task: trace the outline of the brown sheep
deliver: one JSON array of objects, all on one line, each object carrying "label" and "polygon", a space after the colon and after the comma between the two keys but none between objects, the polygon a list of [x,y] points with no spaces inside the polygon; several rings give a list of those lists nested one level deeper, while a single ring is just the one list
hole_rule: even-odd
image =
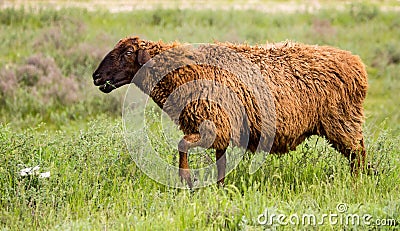
[{"label": "brown sheep", "polygon": [[[244,58],[236,62],[237,64],[246,59],[258,67],[262,74],[260,78],[245,76],[238,77],[231,73],[214,66],[200,64],[188,61],[189,64],[168,73],[161,79],[156,79],[151,73],[152,66],[156,67],[155,57],[161,53],[170,51],[182,45],[176,42],[169,44],[142,40],[137,37],[131,37],[120,40],[111,52],[107,54],[93,75],[94,83],[101,91],[108,93],[121,86],[132,82],[148,95],[178,124],[185,135],[179,144],[179,176],[192,188],[187,155],[188,149],[198,146],[215,149],[219,184],[223,185],[224,181],[226,164],[225,152],[230,142],[234,145],[243,147],[252,152],[256,151],[262,136],[266,136],[267,144],[261,149],[273,153],[285,153],[294,149],[310,135],[324,136],[336,149],[349,159],[352,172],[356,173],[364,164],[366,156],[362,130],[364,120],[363,105],[367,90],[367,75],[364,65],[358,56],[353,55],[349,52],[326,46],[309,45],[287,42],[274,45],[259,46],[225,43],[217,43],[213,48],[230,49]],[[245,132],[237,118],[227,116],[226,108],[213,102],[198,98],[190,102],[181,95],[167,105],[167,100],[174,90],[194,80],[213,80],[228,87],[243,106],[247,117],[245,122],[248,123],[248,139],[245,143],[241,133]],[[275,114],[265,114],[260,111],[260,102],[255,101],[255,89],[250,89],[244,80],[263,81],[267,87],[260,94],[270,94],[272,103],[268,102],[266,108],[275,105]],[[150,63],[147,74],[133,78],[146,63]],[[174,62],[181,62],[182,57],[190,59],[192,54],[178,57]],[[174,109],[174,103],[183,105],[183,110]],[[261,120],[265,116],[272,118],[274,125],[267,119],[265,123]],[[208,50],[202,50],[211,54],[198,57],[210,58],[213,54]],[[207,126],[203,121],[212,121],[214,127]],[[208,130],[212,130],[209,135],[204,135]],[[262,133],[261,127],[267,131]],[[177,55],[171,52],[170,56]],[[268,136],[271,140],[268,144]],[[161,67],[169,64],[164,63]]]}]

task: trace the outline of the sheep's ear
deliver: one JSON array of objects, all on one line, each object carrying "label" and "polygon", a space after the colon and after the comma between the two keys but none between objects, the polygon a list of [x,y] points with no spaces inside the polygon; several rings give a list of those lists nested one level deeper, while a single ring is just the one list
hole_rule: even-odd
[{"label": "sheep's ear", "polygon": [[138,50],[138,57],[137,57],[139,65],[143,65],[148,61],[151,59],[150,54],[145,50],[140,49],[142,50]]}]

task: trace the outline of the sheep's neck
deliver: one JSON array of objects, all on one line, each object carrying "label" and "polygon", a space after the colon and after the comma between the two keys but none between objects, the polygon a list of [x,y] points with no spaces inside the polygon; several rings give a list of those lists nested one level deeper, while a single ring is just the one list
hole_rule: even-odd
[{"label": "sheep's neck", "polygon": [[175,43],[171,43],[167,44],[160,41],[160,42],[147,41],[146,44],[146,49],[149,53],[151,58],[152,58],[160,54],[165,51],[178,46],[181,44]]}]

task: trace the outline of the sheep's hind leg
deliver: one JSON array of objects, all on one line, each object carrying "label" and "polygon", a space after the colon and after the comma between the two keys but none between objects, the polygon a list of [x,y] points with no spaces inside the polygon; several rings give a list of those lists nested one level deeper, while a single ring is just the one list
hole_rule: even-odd
[{"label": "sheep's hind leg", "polygon": [[224,182],[226,166],[226,153],[225,155],[226,148],[222,150],[216,150],[216,162],[218,174],[217,182],[219,186],[224,186]]},{"label": "sheep's hind leg", "polygon": [[332,142],[335,149],[342,153],[349,161],[350,165],[350,168],[353,175],[357,176],[359,172],[360,171],[364,170],[365,166],[366,152],[363,139],[362,137],[361,140],[359,140],[358,144],[351,147],[350,147],[342,142]]},{"label": "sheep's hind leg", "polygon": [[354,176],[357,176],[359,172],[363,170],[365,166],[365,149],[363,148],[354,150],[342,147],[339,147],[338,150],[342,150],[340,152],[344,154],[347,158],[349,160],[351,172]]},{"label": "sheep's hind leg", "polygon": [[363,117],[360,115],[347,115],[347,117],[341,120],[334,119],[336,115],[335,112],[331,115],[326,117],[327,120],[322,124],[323,126],[322,132],[318,135],[324,135],[330,142],[336,150],[344,155],[348,159],[350,163],[351,173],[356,177],[360,171],[365,169],[366,152],[364,142],[364,136],[363,138],[361,119],[359,122],[350,120],[347,118],[353,118]]},{"label": "sheep's hind leg", "polygon": [[369,162],[367,166],[366,163],[366,151],[363,137],[359,142],[359,146],[355,150],[353,156],[354,154],[353,160],[354,158],[353,162],[349,163],[351,164],[351,169],[354,174],[357,174],[359,170],[362,171],[367,169],[370,167],[370,163]]},{"label": "sheep's hind leg", "polygon": [[194,188],[193,187],[193,186],[190,175],[190,170],[188,162],[188,155],[187,153],[189,149],[193,146],[193,144],[200,140],[200,135],[198,134],[192,134],[190,135],[185,135],[183,139],[179,142],[178,146],[179,154],[179,175],[181,179],[181,182],[186,181],[190,189]]}]

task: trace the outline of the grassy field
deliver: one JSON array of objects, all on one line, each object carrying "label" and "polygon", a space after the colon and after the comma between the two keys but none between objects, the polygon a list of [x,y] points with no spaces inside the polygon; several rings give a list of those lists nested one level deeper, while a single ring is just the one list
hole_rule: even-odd
[{"label": "grassy field", "polygon": [[[381,9],[377,4],[350,4],[343,10],[328,9],[319,11],[286,14],[255,11],[160,9],[113,13],[103,10],[90,11],[80,8],[50,9],[0,9],[0,124],[0,230],[129,230],[168,229],[175,230],[232,229],[247,230],[282,229],[348,230],[383,229],[394,230],[400,228],[400,150],[398,146],[400,130],[400,118],[398,93],[400,89],[400,20],[399,13]],[[314,137],[306,141],[294,151],[282,156],[268,156],[267,161],[256,174],[248,174],[248,160],[242,161],[236,169],[227,176],[225,189],[212,186],[193,191],[169,188],[148,178],[134,163],[124,141],[121,117],[122,103],[126,88],[122,88],[108,95],[102,94],[92,83],[91,74],[107,51],[121,38],[130,35],[136,35],[153,40],[196,42],[226,41],[259,44],[289,40],[312,44],[327,44],[349,50],[360,56],[367,66],[370,87],[365,104],[366,122],[364,129],[369,160],[376,168],[378,174],[352,177],[346,160],[323,139]],[[320,224],[272,225],[262,223],[265,213],[292,215],[313,214],[320,220],[325,214],[339,214],[339,218],[350,214],[371,215],[371,224],[358,226],[344,222],[330,223],[326,220]],[[20,169],[38,166],[41,172],[50,172],[50,177],[20,176]],[[174,152],[165,147],[165,157],[174,160]],[[341,205],[346,207],[346,212],[337,211]]]}]

